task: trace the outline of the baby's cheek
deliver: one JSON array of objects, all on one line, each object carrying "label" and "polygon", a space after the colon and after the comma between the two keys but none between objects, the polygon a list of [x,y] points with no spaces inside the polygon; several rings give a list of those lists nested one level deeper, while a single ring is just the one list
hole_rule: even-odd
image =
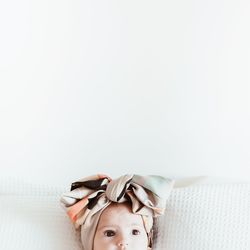
[{"label": "baby's cheek", "polygon": [[[100,237],[99,236],[96,240],[95,238],[95,244],[97,244],[101,247],[112,245],[116,244],[115,243],[114,237],[111,237],[104,236]],[[104,249],[103,247],[102,249]]]}]

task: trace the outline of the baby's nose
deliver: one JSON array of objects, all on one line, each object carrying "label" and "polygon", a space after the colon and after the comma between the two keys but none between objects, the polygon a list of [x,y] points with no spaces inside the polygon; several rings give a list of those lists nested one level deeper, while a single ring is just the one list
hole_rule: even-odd
[{"label": "baby's nose", "polygon": [[125,237],[120,237],[117,244],[118,245],[120,249],[127,249],[129,244],[128,241],[129,240]]},{"label": "baby's nose", "polygon": [[128,243],[123,243],[122,242],[118,243],[118,245],[119,249],[124,250],[126,250],[128,247]]}]

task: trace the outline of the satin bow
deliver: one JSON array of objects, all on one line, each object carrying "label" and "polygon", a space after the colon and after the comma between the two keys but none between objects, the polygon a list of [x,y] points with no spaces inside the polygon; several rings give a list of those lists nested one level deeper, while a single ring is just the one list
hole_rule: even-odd
[{"label": "satin bow", "polygon": [[143,208],[146,207],[152,209],[151,215],[155,217],[164,213],[165,203],[173,186],[173,180],[164,178],[164,177],[153,175],[146,176],[132,175],[125,175],[113,181],[108,175],[94,175],[82,179],[79,181],[72,183],[70,191],[63,194],[61,201],[67,209],[67,213],[73,223],[75,224],[76,228],[84,222],[81,218],[84,211],[90,210],[97,204],[98,198],[102,197],[105,193],[107,203],[109,200],[115,202],[124,202],[130,198],[133,204],[132,209],[134,213],[145,215],[149,215],[149,211],[145,212]]}]

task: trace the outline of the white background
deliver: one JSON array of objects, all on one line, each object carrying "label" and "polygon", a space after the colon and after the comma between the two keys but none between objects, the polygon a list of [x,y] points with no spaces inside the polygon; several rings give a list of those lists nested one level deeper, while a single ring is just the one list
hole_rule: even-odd
[{"label": "white background", "polygon": [[35,180],[42,183],[68,183],[96,173],[104,173],[115,176],[127,173],[148,174],[161,174],[169,177],[207,175],[235,178],[250,179],[250,22],[250,2],[246,0],[212,0],[142,1],[136,0],[122,1],[44,0],[0,1],[0,169],[0,174]]}]

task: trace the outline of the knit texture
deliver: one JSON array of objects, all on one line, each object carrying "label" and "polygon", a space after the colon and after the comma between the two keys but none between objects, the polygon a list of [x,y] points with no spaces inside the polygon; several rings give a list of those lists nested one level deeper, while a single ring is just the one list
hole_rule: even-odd
[{"label": "knit texture", "polygon": [[250,183],[228,183],[226,184],[213,184],[190,187],[185,188],[175,189],[167,203],[165,216],[156,220],[155,227],[155,232],[154,249],[159,250],[239,250],[250,250]]},{"label": "knit texture", "polygon": [[56,187],[45,185],[40,185],[9,178],[7,179],[0,179],[0,246],[0,250],[70,250],[81,250],[80,236],[80,232],[75,230],[72,224],[68,219],[59,203],[60,196],[63,191],[66,191],[64,187]]}]

